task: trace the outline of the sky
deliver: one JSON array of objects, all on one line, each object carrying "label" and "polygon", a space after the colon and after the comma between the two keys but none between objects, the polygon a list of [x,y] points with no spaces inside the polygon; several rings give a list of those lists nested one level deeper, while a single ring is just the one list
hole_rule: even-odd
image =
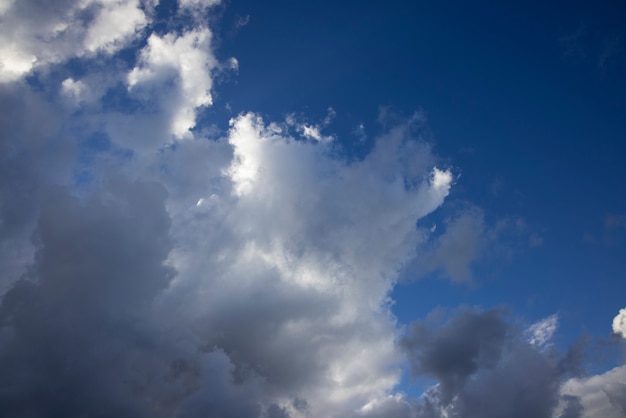
[{"label": "sky", "polygon": [[626,417],[626,199],[622,184],[626,177],[626,7],[618,1],[421,2],[193,0],[0,0],[0,415],[12,418],[82,417],[435,418],[615,418]]}]

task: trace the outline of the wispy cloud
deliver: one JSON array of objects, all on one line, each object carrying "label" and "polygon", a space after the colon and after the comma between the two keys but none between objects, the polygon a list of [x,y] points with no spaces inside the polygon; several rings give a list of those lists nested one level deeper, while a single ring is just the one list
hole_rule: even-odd
[{"label": "wispy cloud", "polygon": [[536,232],[521,218],[504,218],[493,220],[487,220],[484,211],[475,205],[466,205],[444,221],[442,225],[434,225],[424,236],[425,241],[418,251],[417,257],[406,272],[406,279],[412,280],[433,273],[440,273],[444,277],[456,282],[468,282],[472,280],[474,267],[482,263],[508,259],[530,248],[541,246],[543,241],[540,235]]}]

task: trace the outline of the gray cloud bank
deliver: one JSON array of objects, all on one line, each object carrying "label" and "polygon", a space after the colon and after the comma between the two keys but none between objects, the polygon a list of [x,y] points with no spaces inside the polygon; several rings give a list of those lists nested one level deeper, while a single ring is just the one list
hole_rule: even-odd
[{"label": "gray cloud bank", "polygon": [[[623,409],[620,368],[609,375],[569,379],[566,357],[532,342],[499,311],[463,310],[443,325],[416,321],[405,336],[391,312],[390,290],[430,236],[415,224],[443,204],[453,184],[452,173],[440,167],[420,133],[424,122],[418,117],[396,123],[379,136],[373,149],[363,160],[348,163],[334,156],[332,136],[320,133],[327,128],[290,121],[269,123],[253,112],[232,118],[229,130],[210,135],[193,130],[205,107],[212,105],[213,73],[223,71],[212,50],[212,34],[203,17],[215,2],[181,1],[171,18],[181,24],[158,34],[152,27],[158,8],[156,0],[60,1],[6,1],[0,4],[0,104],[0,252],[2,296],[0,312],[0,415],[8,417],[290,417],[581,416],[581,410]],[[411,399],[396,390],[407,355],[414,375],[426,375],[439,382],[418,399]],[[461,280],[476,254],[470,252],[455,265],[450,259],[457,241],[448,236],[435,247],[441,263]],[[481,240],[482,214],[475,211],[450,223],[450,230]],[[129,65],[126,48],[136,48],[134,61]],[[606,402],[596,400],[598,391],[609,394]]]}]

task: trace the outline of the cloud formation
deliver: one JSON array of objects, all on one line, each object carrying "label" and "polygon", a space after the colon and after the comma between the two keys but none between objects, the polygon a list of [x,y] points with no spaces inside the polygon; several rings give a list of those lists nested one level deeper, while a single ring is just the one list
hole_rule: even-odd
[{"label": "cloud formation", "polygon": [[626,366],[620,366],[604,373],[584,378],[573,378],[565,382],[562,388],[562,392],[567,396],[574,396],[580,399],[580,403],[584,411],[584,417],[601,418],[620,418],[626,415],[626,378]]},{"label": "cloud formation", "polygon": [[149,23],[145,12],[151,10],[149,1],[131,0],[88,0],[84,1],[58,0],[43,2],[32,0],[25,1],[4,2],[5,6],[0,9],[0,18],[3,24],[0,34],[0,54],[3,58],[0,68],[0,81],[4,82],[17,81],[35,68],[62,62],[72,57],[92,56],[96,54],[112,55],[127,45]]},{"label": "cloud formation", "polygon": [[513,218],[509,217],[492,220],[487,220],[485,212],[475,205],[468,204],[457,210],[455,214],[444,220],[441,228],[436,224],[431,227],[428,242],[420,248],[417,256],[404,275],[404,280],[411,280],[435,273],[454,282],[470,282],[473,278],[474,267],[484,261],[495,258],[510,258],[530,247],[541,246],[542,240],[526,223],[523,218]]},{"label": "cloud formation", "polygon": [[[459,311],[443,325],[436,326],[432,323],[417,321],[411,324],[409,331],[402,341],[402,346],[408,351],[413,376],[431,376],[438,382],[424,396],[417,416],[432,417],[553,417],[560,402],[566,403],[566,416],[581,416],[582,409],[577,406],[578,399],[572,395],[568,398],[562,398],[560,387],[565,377],[576,370],[577,347],[573,347],[569,353],[561,354],[550,348],[543,349],[535,343],[537,323],[525,331],[513,322],[509,322],[502,310],[479,310],[466,308]],[[540,322],[544,324],[552,321],[552,317]],[[531,339],[527,338],[530,329]]]},{"label": "cloud formation", "polygon": [[626,338],[626,308],[622,308],[619,312],[614,318],[612,323],[612,327],[613,333],[617,334],[623,338]]},{"label": "cloud formation", "polygon": [[[4,417],[103,416],[134,417],[364,417],[521,416],[548,416],[562,407],[564,417],[580,416],[581,408],[593,408],[585,390],[572,390],[561,397],[561,385],[571,367],[548,344],[558,322],[552,316],[524,331],[499,310],[464,309],[442,325],[414,321],[406,335],[391,312],[390,290],[417,255],[433,249],[433,268],[444,268],[454,280],[466,279],[489,231],[478,208],[449,221],[447,234],[428,245],[429,233],[415,224],[444,204],[454,184],[453,172],[440,165],[422,136],[423,118],[390,121],[363,159],[348,162],[337,156],[334,136],[325,132],[335,112],[331,108],[321,125],[299,120],[267,121],[254,111],[235,116],[223,132],[198,129],[204,108],[213,105],[214,73],[225,66],[217,61],[207,20],[216,1],[180,0],[166,23],[155,21],[159,2],[146,0],[57,0],[45,3],[30,1],[0,2],[0,102],[5,110],[0,116],[0,248],[2,295],[0,321],[0,409]],[[417,400],[396,390],[407,357],[415,376],[427,375],[439,382]],[[609,386],[607,400],[621,408],[621,386]]]}]

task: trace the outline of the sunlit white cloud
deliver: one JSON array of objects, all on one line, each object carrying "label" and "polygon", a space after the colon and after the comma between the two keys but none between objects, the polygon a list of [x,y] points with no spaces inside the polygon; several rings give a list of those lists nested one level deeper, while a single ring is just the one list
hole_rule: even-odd
[{"label": "sunlit white cloud", "polygon": [[[150,35],[146,47],[142,50],[139,64],[128,74],[128,84],[130,92],[146,102],[159,104],[164,112],[171,118],[169,130],[172,135],[178,138],[190,137],[189,130],[195,126],[197,108],[204,106],[210,106],[212,102],[211,89],[212,85],[211,70],[218,65],[210,50],[211,34],[208,28],[198,28],[180,35],[169,33],[161,37],[155,34]],[[175,84],[173,88],[163,89],[163,85]]]},{"label": "sunlit white cloud", "polygon": [[526,332],[530,343],[534,346],[541,348],[550,342],[558,326],[558,315],[554,314],[531,325]]},{"label": "sunlit white cloud", "polygon": [[8,82],[17,80],[29,73],[33,68],[53,63],[60,63],[70,58],[101,53],[113,54],[128,44],[149,23],[139,0],[86,0],[80,1],[58,0],[47,2],[43,8],[40,2],[27,0],[23,1],[3,3],[2,14],[2,27],[0,31],[0,54],[3,58],[0,67],[0,81]]},{"label": "sunlit white cloud", "polygon": [[622,338],[626,338],[626,308],[620,310],[618,314],[614,318],[612,324],[613,333],[620,335]]},{"label": "sunlit white cloud", "polygon": [[563,385],[562,390],[564,394],[576,396],[580,398],[581,403],[584,408],[584,417],[597,418],[622,418],[626,413],[626,371],[626,366],[620,366],[608,371],[604,373],[585,378],[574,378],[569,380]]}]

